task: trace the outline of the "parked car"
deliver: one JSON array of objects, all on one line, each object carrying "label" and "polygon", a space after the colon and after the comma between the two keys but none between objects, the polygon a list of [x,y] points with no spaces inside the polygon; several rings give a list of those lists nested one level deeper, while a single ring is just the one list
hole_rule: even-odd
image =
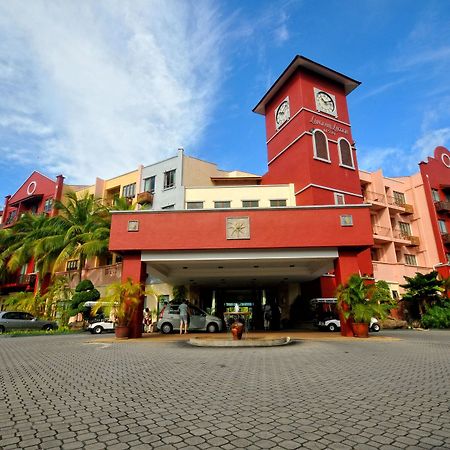
[{"label": "parked car", "polygon": [[[325,329],[329,329],[327,330],[333,332],[339,330],[341,326],[340,321],[338,318],[330,317],[326,318],[326,317],[319,320],[318,319],[317,326],[320,328]],[[369,326],[369,331],[377,332],[380,331],[380,326],[378,321],[376,318],[372,318],[370,323]]]},{"label": "parked car", "polygon": [[112,320],[101,318],[100,319],[96,319],[92,321],[88,324],[87,330],[91,332],[93,334],[101,334],[105,332],[114,332],[115,327],[115,323]]},{"label": "parked car", "polygon": [[8,311],[2,311],[0,314],[0,334],[6,331],[15,330],[51,330],[59,328],[55,321],[41,320],[35,317],[31,314],[26,312]]},{"label": "parked car", "polygon": [[[217,332],[222,331],[223,325],[222,320],[218,317],[209,314],[193,305],[189,304],[189,322],[188,331],[200,331]],[[179,307],[180,303],[171,303],[162,310],[157,325],[157,329],[166,334],[170,333],[175,330],[179,330],[180,328]]]}]

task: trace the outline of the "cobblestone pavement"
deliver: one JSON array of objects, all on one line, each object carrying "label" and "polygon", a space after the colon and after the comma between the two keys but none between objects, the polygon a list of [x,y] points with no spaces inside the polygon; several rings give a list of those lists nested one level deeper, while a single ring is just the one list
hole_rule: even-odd
[{"label": "cobblestone pavement", "polygon": [[321,449],[450,449],[450,331],[383,332],[378,336],[396,336],[399,340],[386,339],[304,340],[285,347],[247,349],[227,348],[194,348],[185,343],[161,339],[106,343],[100,337],[87,335],[0,338],[0,448],[5,450],[21,448],[40,449],[62,448],[67,449],[177,449],[293,449],[298,448]]}]

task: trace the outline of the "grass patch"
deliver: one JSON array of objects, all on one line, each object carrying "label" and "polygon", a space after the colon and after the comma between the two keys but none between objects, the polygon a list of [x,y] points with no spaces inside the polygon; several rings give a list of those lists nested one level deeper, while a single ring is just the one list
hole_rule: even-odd
[{"label": "grass patch", "polygon": [[54,335],[60,335],[71,334],[84,333],[84,330],[72,330],[66,327],[62,327],[64,328],[59,328],[55,330],[51,330],[47,331],[43,330],[19,330],[7,331],[1,334],[0,333],[0,337],[22,337],[31,336]]}]

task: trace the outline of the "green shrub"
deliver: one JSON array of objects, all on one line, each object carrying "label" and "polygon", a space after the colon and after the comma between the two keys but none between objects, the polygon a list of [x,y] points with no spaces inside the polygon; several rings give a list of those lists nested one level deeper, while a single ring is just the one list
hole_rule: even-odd
[{"label": "green shrub", "polygon": [[85,306],[85,302],[93,302],[97,301],[100,297],[100,293],[94,286],[90,280],[84,280],[79,283],[75,289],[76,291],[71,300],[70,305],[69,315],[74,316],[78,314],[78,313],[82,313],[85,320],[89,318],[91,308]]},{"label": "green shrub", "polygon": [[450,328],[450,301],[448,301],[443,303],[443,306],[438,306],[438,305],[428,308],[426,312],[422,318],[422,326],[429,328]]},{"label": "green shrub", "polygon": [[89,291],[94,289],[94,286],[92,282],[88,279],[80,281],[75,289],[76,292]]}]

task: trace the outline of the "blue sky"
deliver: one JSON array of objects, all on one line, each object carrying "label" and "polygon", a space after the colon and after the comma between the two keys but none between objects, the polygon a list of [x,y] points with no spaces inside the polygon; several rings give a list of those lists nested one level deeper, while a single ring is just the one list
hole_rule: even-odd
[{"label": "blue sky", "polygon": [[382,168],[386,176],[408,175],[417,171],[417,163],[431,154],[436,145],[450,146],[450,0],[334,0],[224,1],[180,0],[40,1],[17,0],[0,4],[0,197],[14,192],[34,169],[52,177],[63,172],[68,184],[92,184],[97,176],[108,178],[173,155],[183,145],[187,154],[214,162],[227,171],[236,169],[261,174],[266,171],[266,149],[263,117],[253,113],[252,109],[297,53],[361,81],[362,85],[348,97],[353,134],[357,147],[360,168],[370,170]]}]

